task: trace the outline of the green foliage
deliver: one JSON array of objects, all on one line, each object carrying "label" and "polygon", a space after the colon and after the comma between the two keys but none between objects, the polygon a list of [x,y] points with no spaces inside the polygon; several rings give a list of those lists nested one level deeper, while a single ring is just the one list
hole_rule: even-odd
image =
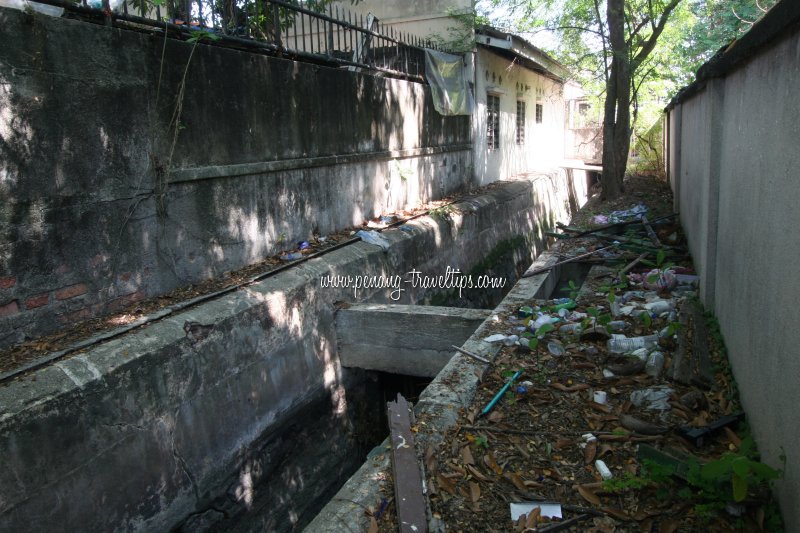
[{"label": "green foliage", "polygon": [[481,435],[477,435],[479,436],[476,436],[474,442],[477,446],[485,448],[483,449],[487,449],[489,448],[489,444],[488,440],[485,436]]},{"label": "green foliage", "polygon": [[516,404],[517,400],[516,396],[513,391],[509,390],[508,389],[504,395],[505,400],[508,405],[512,406]]},{"label": "green foliage", "polygon": [[207,31],[201,30],[193,30],[190,32],[190,36],[187,40],[187,42],[196,44],[205,40],[216,41],[221,40],[219,36],[213,33]]},{"label": "green foliage", "polygon": [[652,318],[649,312],[645,311],[644,311],[640,313],[639,317],[641,321],[642,321],[645,328],[649,330],[651,328],[652,322]]},{"label": "green foliage", "polygon": [[448,218],[451,213],[455,212],[455,209],[452,205],[448,204],[429,210],[428,214],[433,217],[443,219]]},{"label": "green foliage", "polygon": [[624,492],[628,490],[640,490],[651,485],[652,482],[648,479],[626,472],[622,478],[613,478],[603,481],[603,490],[608,492],[617,493]]},{"label": "green foliage", "polygon": [[542,337],[547,333],[553,331],[555,328],[552,323],[546,323],[541,326],[536,330],[535,334],[537,338],[541,338]]},{"label": "green foliage", "polygon": [[573,280],[569,280],[568,285],[570,290],[569,295],[570,299],[574,300],[577,298],[579,289],[580,288]]},{"label": "green foliage", "polygon": [[631,490],[638,490],[655,485],[670,485],[673,483],[672,476],[674,473],[674,468],[669,465],[664,465],[645,458],[642,462],[642,472],[639,476],[626,472],[622,478],[612,478],[603,482],[603,489],[607,491],[616,493]]},{"label": "green foliage", "polygon": [[474,31],[477,26],[490,24],[487,14],[481,10],[475,9],[466,12],[448,8],[446,12],[452,23],[447,29],[446,34],[436,34],[431,37],[431,41],[440,49],[455,53],[463,53],[472,52],[474,45]]},{"label": "green foliage", "polygon": [[744,501],[751,487],[766,484],[781,477],[782,472],[752,458],[754,452],[752,439],[748,437],[743,440],[740,451],[724,453],[719,459],[700,465],[696,463],[690,465],[688,477],[689,483],[699,489],[701,495],[709,499],[726,501],[730,499],[737,502]]}]

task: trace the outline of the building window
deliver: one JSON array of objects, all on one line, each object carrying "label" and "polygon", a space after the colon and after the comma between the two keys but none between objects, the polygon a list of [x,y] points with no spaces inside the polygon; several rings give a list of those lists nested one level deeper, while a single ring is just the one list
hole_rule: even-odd
[{"label": "building window", "polygon": [[540,125],[543,121],[543,105],[541,104],[536,104],[535,115],[536,123]]},{"label": "building window", "polygon": [[499,148],[499,121],[500,99],[498,95],[487,94],[487,144],[488,150],[494,150]]},{"label": "building window", "polygon": [[516,144],[523,145],[525,141],[525,132],[526,110],[526,105],[524,101],[517,101],[516,118]]}]

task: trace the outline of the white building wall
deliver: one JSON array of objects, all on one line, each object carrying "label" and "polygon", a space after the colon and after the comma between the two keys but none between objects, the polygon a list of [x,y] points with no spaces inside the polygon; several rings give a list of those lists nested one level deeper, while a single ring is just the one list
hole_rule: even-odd
[{"label": "white building wall", "polygon": [[442,39],[446,41],[463,32],[464,28],[451,16],[456,14],[471,13],[473,8],[473,0],[410,0],[398,1],[376,0],[361,0],[354,5],[349,1],[334,2],[333,7],[338,7],[366,17],[368,13],[372,13],[379,19],[380,23],[393,28],[395,32],[400,31],[424,39]]},{"label": "white building wall", "polygon": [[[527,172],[549,170],[559,165],[564,158],[564,110],[563,85],[555,81],[496,54],[480,46],[477,50],[475,97],[477,106],[473,117],[474,131],[475,171],[478,182],[483,184]],[[500,147],[495,150],[487,150],[487,96],[489,92],[500,96]],[[526,103],[525,142],[521,145],[516,144],[516,112],[518,99]],[[536,103],[543,106],[543,123],[535,123]]]}]

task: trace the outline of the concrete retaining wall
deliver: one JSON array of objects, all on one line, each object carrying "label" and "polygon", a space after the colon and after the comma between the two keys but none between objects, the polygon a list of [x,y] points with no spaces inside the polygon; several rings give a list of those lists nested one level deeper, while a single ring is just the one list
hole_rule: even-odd
[{"label": "concrete retaining wall", "polygon": [[233,270],[294,246],[296,242],[358,224],[375,215],[472,187],[470,117],[442,117],[436,113],[425,85],[280,59],[203,44],[195,45],[145,33],[0,8],[0,253],[0,348],[92,316],[113,312],[133,302]]},{"label": "concrete retaining wall", "polygon": [[[800,153],[796,148],[800,127],[800,108],[796,96],[800,91],[800,37],[796,26],[779,34],[723,77],[711,79],[703,90],[681,100],[670,111],[670,177],[679,196],[681,216],[702,281],[701,292],[705,305],[717,315],[749,421],[766,463],[781,468],[781,453],[787,454],[785,477],[777,486],[787,531],[800,531],[800,510],[796,504],[800,486],[800,459],[796,444],[800,439],[796,410],[800,400],[797,378],[800,374],[800,329],[796,327],[800,286],[797,277],[797,260],[800,255],[800,235],[796,230],[800,193],[796,177],[800,163]],[[747,34],[753,39],[765,42],[764,30],[780,29],[800,16],[798,5],[784,1]],[[748,46],[747,40],[731,48],[732,53]]]},{"label": "concrete retaining wall", "polygon": [[[79,530],[196,531],[216,527],[226,530],[289,530],[310,520],[342,477],[353,471],[364,458],[358,452],[368,387],[361,374],[343,370],[339,363],[333,318],[337,301],[391,302],[391,291],[319,287],[323,275],[405,275],[413,268],[430,275],[443,274],[447,265],[467,272],[480,263],[487,272],[493,266],[482,261],[503,242],[519,242],[504,252],[523,269],[540,250],[537,239],[544,227],[569,218],[564,174],[503,184],[484,195],[464,199],[449,216],[420,218],[408,224],[410,231],[395,229],[383,233],[392,245],[387,252],[363,242],[351,245],[171,317],[0,386],[0,521],[0,531],[75,531]],[[417,303],[431,298],[432,291],[408,286],[398,303]]]}]

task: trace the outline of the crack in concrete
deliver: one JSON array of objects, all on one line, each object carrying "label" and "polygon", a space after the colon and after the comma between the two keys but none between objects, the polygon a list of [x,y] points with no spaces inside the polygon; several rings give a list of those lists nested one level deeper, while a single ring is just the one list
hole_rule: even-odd
[{"label": "crack in concrete", "polygon": [[[195,497],[196,505],[199,505],[200,501],[199,487],[198,486],[196,480],[190,470],[188,465],[179,452],[175,443],[175,427],[173,427],[170,433],[171,449],[177,465],[178,465],[191,484]],[[175,419],[177,422],[179,411],[176,410]]]}]

